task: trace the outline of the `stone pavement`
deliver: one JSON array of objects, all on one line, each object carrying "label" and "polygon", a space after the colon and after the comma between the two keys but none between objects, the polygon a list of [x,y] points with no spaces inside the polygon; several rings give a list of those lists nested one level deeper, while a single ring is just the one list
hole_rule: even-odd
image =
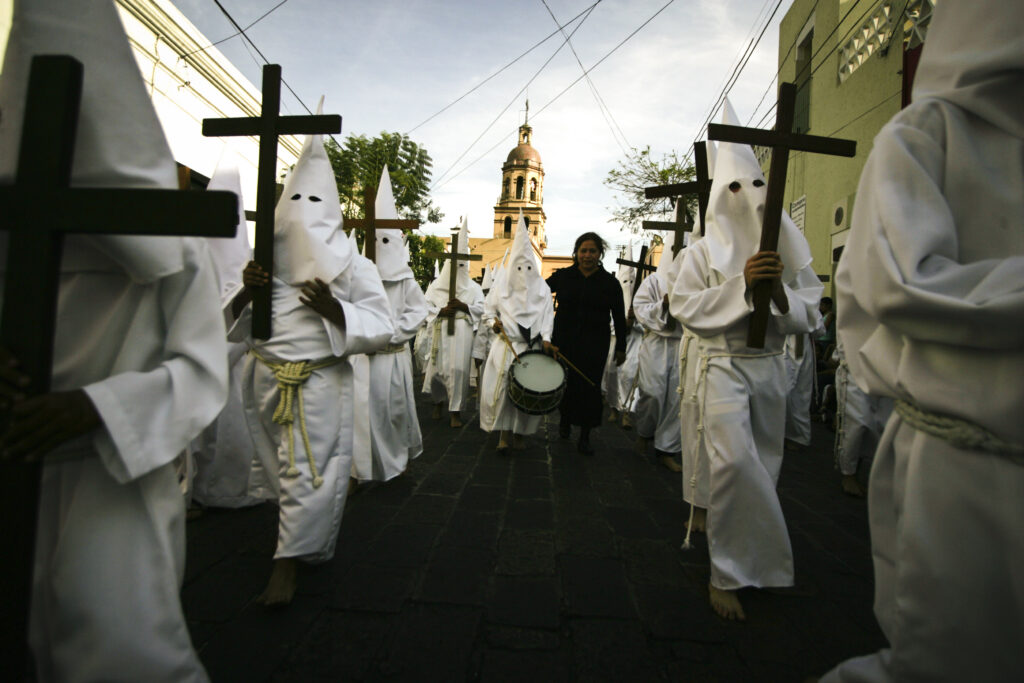
[{"label": "stone pavement", "polygon": [[577,455],[573,442],[558,440],[555,423],[508,458],[495,455],[496,436],[482,432],[474,418],[458,431],[430,419],[428,405],[419,405],[426,449],[404,475],[388,483],[366,487],[348,500],[333,561],[299,572],[300,589],[291,607],[273,610],[253,603],[267,580],[276,537],[276,510],[270,505],[235,511],[212,510],[188,524],[188,555],[183,600],[193,642],[214,681],[581,681],[802,681],[846,658],[885,646],[872,614],[872,572],[865,502],[842,495],[832,461],[831,433],[816,424],[813,446],[803,454],[787,454],[778,486],[795,554],[796,588],[785,591],[743,591],[746,623],[726,623],[712,612],[707,602],[708,560],[705,535],[695,535],[693,549],[680,551],[687,511],[681,499],[681,478],[635,452],[632,433],[609,424],[594,432],[595,457]]}]

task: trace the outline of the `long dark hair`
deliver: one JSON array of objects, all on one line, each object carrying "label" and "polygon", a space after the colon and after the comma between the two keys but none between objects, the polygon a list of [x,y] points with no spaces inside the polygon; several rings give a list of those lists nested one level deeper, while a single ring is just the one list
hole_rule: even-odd
[{"label": "long dark hair", "polygon": [[601,236],[594,232],[587,232],[582,234],[576,239],[572,255],[572,262],[577,265],[577,254],[582,244],[587,241],[593,241],[599,251],[599,260],[603,258],[606,250],[608,246]]}]

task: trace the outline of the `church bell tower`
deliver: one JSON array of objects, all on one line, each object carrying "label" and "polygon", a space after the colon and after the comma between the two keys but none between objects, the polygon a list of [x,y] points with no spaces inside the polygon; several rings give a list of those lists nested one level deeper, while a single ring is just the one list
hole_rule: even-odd
[{"label": "church bell tower", "polygon": [[494,237],[512,239],[521,208],[524,215],[529,234],[542,254],[546,246],[545,222],[546,218],[543,208],[543,191],[544,171],[539,153],[532,145],[532,128],[528,122],[529,104],[527,100],[525,121],[519,128],[517,146],[510,151],[502,168],[501,190],[495,207],[494,228]]}]

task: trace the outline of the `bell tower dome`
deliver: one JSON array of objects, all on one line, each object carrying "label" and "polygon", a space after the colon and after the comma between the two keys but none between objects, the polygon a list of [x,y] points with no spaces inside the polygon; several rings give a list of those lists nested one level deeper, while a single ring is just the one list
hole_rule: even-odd
[{"label": "bell tower dome", "polygon": [[501,188],[495,209],[494,226],[494,237],[512,239],[520,209],[527,223],[528,232],[542,254],[546,246],[545,222],[546,218],[543,208],[543,190],[544,172],[540,155],[532,145],[532,128],[528,122],[529,105],[527,100],[525,121],[519,128],[517,146],[510,151],[502,168]]}]

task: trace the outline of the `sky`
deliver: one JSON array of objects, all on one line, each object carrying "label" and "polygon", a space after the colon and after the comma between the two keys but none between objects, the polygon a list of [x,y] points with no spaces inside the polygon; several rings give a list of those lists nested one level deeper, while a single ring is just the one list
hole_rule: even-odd
[{"label": "sky", "polygon": [[[424,232],[445,235],[466,214],[471,237],[491,237],[503,161],[514,146],[528,97],[534,147],[540,152],[545,171],[544,194],[549,254],[570,254],[576,235],[594,229],[614,246],[639,240],[609,221],[617,195],[602,182],[630,147],[650,147],[655,158],[671,151],[687,152],[749,40],[762,30],[772,12],[778,8],[729,96],[742,121],[750,118],[769,85],[773,87],[756,113],[758,119],[774,102],[774,79],[777,69],[778,24],[791,4],[791,0],[603,0],[587,12],[595,0],[289,0],[245,32],[269,60],[282,66],[284,80],[312,110],[320,96],[325,95],[325,113],[341,113],[344,125],[339,140],[350,134],[378,135],[382,130],[406,133],[432,156],[435,183],[430,196],[446,215],[440,224],[425,225]],[[555,100],[583,71],[559,32],[433,119],[424,122],[558,29],[551,13],[563,24],[584,12],[565,29],[583,66],[592,67],[660,9],[660,13],[588,74],[615,124],[611,124],[584,78]],[[212,42],[237,33],[213,0],[172,0]],[[257,87],[261,80],[260,59],[238,36],[217,46]],[[278,4],[280,0],[219,0],[243,28]],[[283,92],[283,110],[292,114],[306,113],[288,91]]]}]

